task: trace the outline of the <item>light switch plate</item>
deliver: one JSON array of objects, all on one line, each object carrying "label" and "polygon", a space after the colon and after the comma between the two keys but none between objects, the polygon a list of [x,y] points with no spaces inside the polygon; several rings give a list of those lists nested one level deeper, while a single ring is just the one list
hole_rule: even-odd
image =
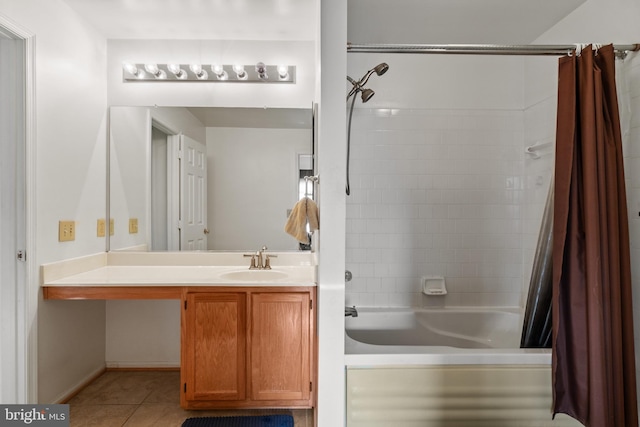
[{"label": "light switch plate", "polygon": [[75,241],[75,221],[59,221],[59,242],[71,241]]},{"label": "light switch plate", "polygon": [[97,222],[97,237],[105,237],[106,233],[106,220],[104,219],[98,219]]}]

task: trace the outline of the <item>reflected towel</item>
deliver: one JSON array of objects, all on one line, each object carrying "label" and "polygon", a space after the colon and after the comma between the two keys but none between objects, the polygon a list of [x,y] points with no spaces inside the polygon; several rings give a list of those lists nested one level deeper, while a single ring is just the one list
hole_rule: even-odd
[{"label": "reflected towel", "polygon": [[297,202],[291,212],[285,226],[285,231],[301,243],[308,244],[309,242],[309,236],[307,232],[307,222],[309,225],[309,231],[312,233],[319,228],[319,213],[317,205],[312,199],[305,197]]}]

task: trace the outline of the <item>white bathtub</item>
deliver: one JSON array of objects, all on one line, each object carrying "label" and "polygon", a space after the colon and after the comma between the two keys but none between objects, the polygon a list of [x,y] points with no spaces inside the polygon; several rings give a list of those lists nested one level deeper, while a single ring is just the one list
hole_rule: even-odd
[{"label": "white bathtub", "polygon": [[551,365],[551,352],[546,349],[519,349],[522,325],[522,308],[455,308],[433,309],[381,308],[358,308],[358,317],[347,317],[345,340],[347,365],[448,364],[521,364]]},{"label": "white bathtub", "polygon": [[546,349],[519,349],[522,321],[522,310],[518,308],[495,308],[491,309],[457,308],[436,309],[358,308],[358,318],[346,317],[345,350],[347,414],[347,427],[464,427],[469,426],[506,427],[581,426],[574,420],[562,414],[551,420],[551,351]]}]

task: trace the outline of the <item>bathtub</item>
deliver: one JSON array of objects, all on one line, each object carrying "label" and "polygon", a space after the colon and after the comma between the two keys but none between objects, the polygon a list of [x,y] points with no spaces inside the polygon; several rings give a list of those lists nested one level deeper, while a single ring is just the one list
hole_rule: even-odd
[{"label": "bathtub", "polygon": [[358,317],[345,318],[345,344],[347,427],[453,427],[472,426],[511,427],[581,426],[574,420],[561,414],[551,420],[551,352],[547,349],[519,349],[522,324],[522,308],[454,308],[432,309],[380,308],[358,308]]}]

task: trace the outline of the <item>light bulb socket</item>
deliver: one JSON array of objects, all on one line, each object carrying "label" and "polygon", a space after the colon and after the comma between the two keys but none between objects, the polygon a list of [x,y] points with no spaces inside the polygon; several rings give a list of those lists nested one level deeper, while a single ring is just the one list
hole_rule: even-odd
[{"label": "light bulb socket", "polygon": [[208,78],[208,73],[202,68],[201,64],[191,64],[189,67],[191,71],[195,74],[196,78],[200,80],[207,80]]},{"label": "light bulb socket", "polygon": [[258,62],[255,67],[255,70],[258,75],[259,80],[268,80],[267,67],[263,62]]},{"label": "light bulb socket", "polygon": [[144,73],[140,70],[139,70],[135,64],[131,63],[123,63],[123,69],[127,72],[131,74],[136,77],[140,77]]},{"label": "light bulb socket", "polygon": [[233,70],[236,74],[238,80],[247,80],[248,76],[243,65],[233,65]]},{"label": "light bulb socket", "polygon": [[155,76],[159,73],[160,70],[159,69],[156,63],[149,63],[144,65],[145,70],[149,73]]},{"label": "light bulb socket", "polygon": [[187,78],[187,73],[183,70],[182,69],[179,64],[167,64],[167,69],[173,74],[174,74],[177,79],[183,80]]},{"label": "light bulb socket", "polygon": [[288,71],[289,67],[285,65],[278,65],[277,68],[278,75],[281,80],[284,80],[288,78],[290,76],[289,75]]},{"label": "light bulb socket", "polygon": [[228,80],[228,73],[224,70],[224,66],[223,65],[219,65],[215,64],[217,65],[212,65],[211,68],[212,71],[216,76],[218,80]]}]

